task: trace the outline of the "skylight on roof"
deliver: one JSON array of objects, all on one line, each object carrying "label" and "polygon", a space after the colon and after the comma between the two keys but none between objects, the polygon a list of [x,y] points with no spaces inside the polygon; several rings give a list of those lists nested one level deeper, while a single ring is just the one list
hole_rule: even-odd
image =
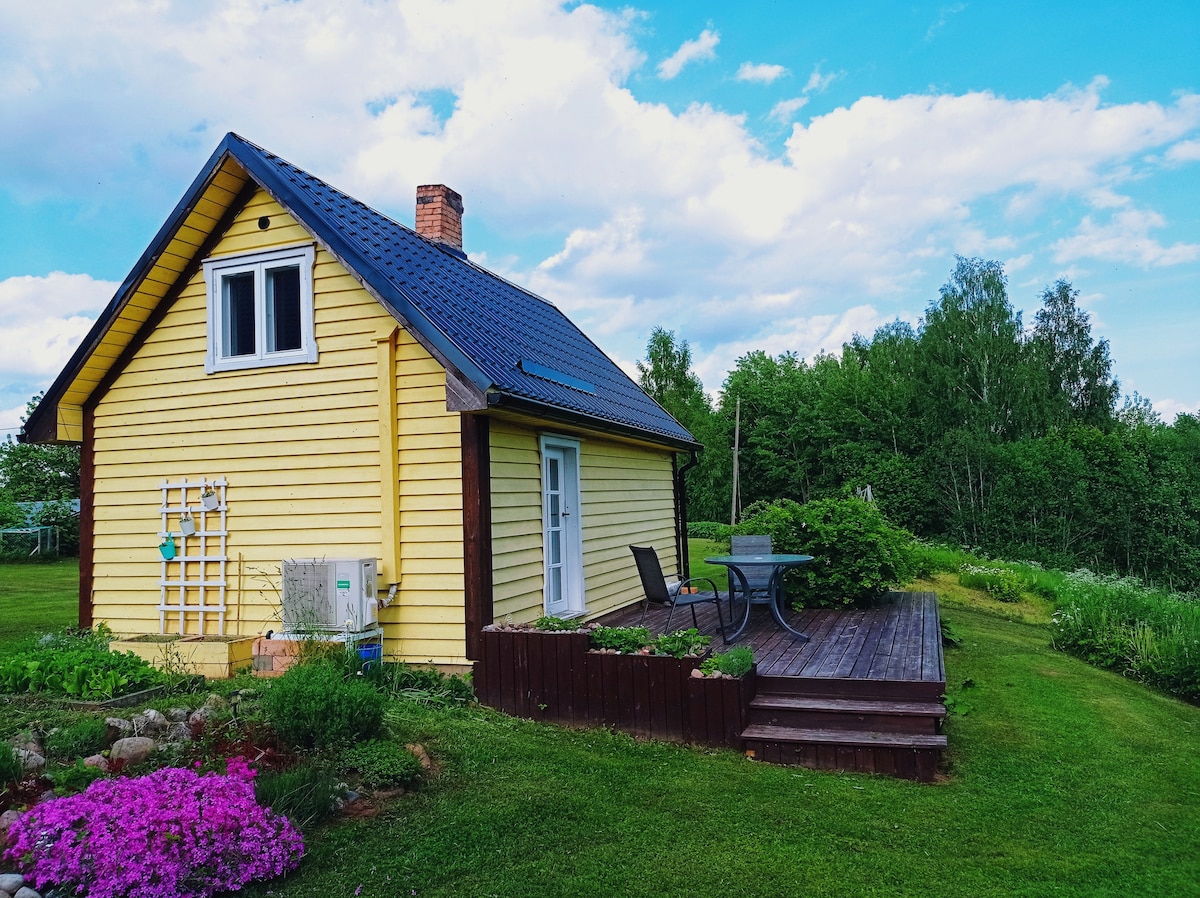
[{"label": "skylight on roof", "polygon": [[537,363],[527,359],[522,359],[518,364],[519,368],[527,374],[591,395],[595,395],[595,385],[591,383]]}]

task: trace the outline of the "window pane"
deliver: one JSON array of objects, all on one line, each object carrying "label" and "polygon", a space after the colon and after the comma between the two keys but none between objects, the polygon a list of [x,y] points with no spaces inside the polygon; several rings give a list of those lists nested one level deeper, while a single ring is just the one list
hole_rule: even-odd
[{"label": "window pane", "polygon": [[299,268],[294,266],[267,270],[267,295],[266,300],[267,332],[267,352],[275,352],[301,349],[300,278]]},{"label": "window pane", "polygon": [[223,358],[255,354],[254,272],[245,272],[222,277],[222,318],[223,328],[221,352]]}]

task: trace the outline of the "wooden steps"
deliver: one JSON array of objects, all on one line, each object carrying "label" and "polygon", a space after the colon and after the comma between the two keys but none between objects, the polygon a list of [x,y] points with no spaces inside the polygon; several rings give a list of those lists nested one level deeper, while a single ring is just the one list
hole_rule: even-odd
[{"label": "wooden steps", "polygon": [[[933,780],[948,740],[938,731],[947,711],[942,701],[902,700],[879,697],[878,682],[870,692],[860,686],[840,692],[833,686],[837,681],[788,678],[784,683],[773,683],[774,678],[759,678],[759,689],[749,708],[749,723],[741,735],[747,756],[772,763],[798,765],[813,768],[887,774],[924,781]],[[772,686],[783,686],[785,691],[771,691]]]},{"label": "wooden steps", "polygon": [[855,699],[836,699],[827,697],[761,693],[751,701],[749,719],[752,725],[759,725],[810,730],[822,727],[896,733],[937,733],[939,721],[946,716],[944,704],[932,702],[890,701]]}]

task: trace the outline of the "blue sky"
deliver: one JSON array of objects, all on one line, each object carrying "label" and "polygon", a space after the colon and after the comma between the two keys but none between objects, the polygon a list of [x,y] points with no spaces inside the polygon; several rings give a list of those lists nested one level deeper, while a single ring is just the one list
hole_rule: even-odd
[{"label": "blue sky", "polygon": [[27,398],[50,382],[225,132],[235,131],[408,224],[417,183],[446,182],[465,195],[465,247],[473,258],[559,304],[616,360],[631,370],[655,324],[690,340],[698,372],[714,392],[739,356],[756,348],[811,356],[898,317],[916,323],[961,254],[1001,260],[1009,273],[1010,297],[1030,323],[1042,288],[1065,276],[1079,290],[1097,336],[1108,339],[1122,389],[1148,397],[1166,418],[1200,409],[1200,67],[1200,11],[1190,3],[1070,4],[912,3],[908,4],[710,3],[605,4],[224,0],[205,3],[137,2],[0,4],[0,434],[14,431]]}]

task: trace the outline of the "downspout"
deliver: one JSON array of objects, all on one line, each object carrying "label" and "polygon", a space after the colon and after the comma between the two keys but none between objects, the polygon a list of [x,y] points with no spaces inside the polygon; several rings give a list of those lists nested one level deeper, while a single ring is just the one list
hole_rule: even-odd
[{"label": "downspout", "polygon": [[686,484],[684,476],[687,471],[698,464],[697,452],[693,448],[690,452],[690,460],[681,468],[677,467],[677,454],[672,454],[672,464],[674,475],[676,514],[677,548],[677,561],[681,579],[686,581],[690,576],[690,561],[687,546]]}]

